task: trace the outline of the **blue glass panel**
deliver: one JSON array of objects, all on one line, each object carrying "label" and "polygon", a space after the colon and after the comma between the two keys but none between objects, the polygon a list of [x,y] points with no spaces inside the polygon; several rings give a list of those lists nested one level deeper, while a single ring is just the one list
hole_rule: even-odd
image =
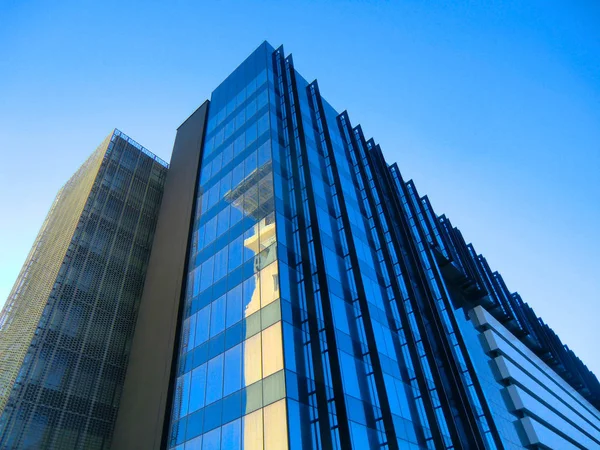
[{"label": "blue glass panel", "polygon": [[[245,262],[249,260],[253,257],[254,257],[255,253],[252,249],[247,247],[248,246],[244,246],[244,254],[243,261]],[[249,239],[253,237],[255,233],[255,231],[254,227],[252,227],[245,232],[243,237],[245,241],[246,240]]]},{"label": "blue glass panel", "polygon": [[208,305],[202,309],[197,313],[196,328],[196,337],[195,342],[196,346],[208,340],[209,336],[210,312],[211,305]]},{"label": "blue glass panel", "polygon": [[[187,422],[186,439],[191,439],[201,435],[203,430],[202,431],[203,424],[204,410],[199,410],[194,413],[189,415]],[[201,440],[196,441],[201,443]],[[186,449],[188,448],[186,444]]]},{"label": "blue glass panel", "polygon": [[267,141],[258,148],[258,164],[259,168],[261,166],[271,159],[271,142]]},{"label": "blue glass panel", "polygon": [[246,129],[246,145],[248,146],[252,143],[256,141],[258,135],[257,132],[257,125],[254,121],[253,123],[249,124]]},{"label": "blue glass panel", "polygon": [[349,355],[344,352],[340,352],[340,361],[342,368],[342,374],[345,392],[354,397],[361,398],[360,392],[357,373],[356,368],[356,361],[353,357]]},{"label": "blue glass panel", "polygon": [[[223,167],[230,163],[233,157],[233,144],[228,144],[223,150]],[[223,180],[229,178],[230,180],[230,172],[225,175],[224,175],[222,181],[221,179],[221,183],[223,183]],[[223,192],[222,188],[220,192]]]},{"label": "blue glass panel", "polygon": [[189,405],[189,411],[192,412],[197,410],[203,407],[205,403],[205,395],[207,371],[207,364],[203,364],[192,371],[191,380],[191,389]]},{"label": "blue glass panel", "polygon": [[205,343],[196,347],[193,352],[193,367],[197,367],[202,364],[206,362],[209,358],[208,357],[208,345],[209,344]]},{"label": "blue glass panel", "polygon": [[233,168],[232,175],[232,186],[237,186],[243,180],[244,176],[244,162],[241,162]]},{"label": "blue glass panel", "polygon": [[241,389],[242,377],[242,345],[240,344],[225,352],[224,361],[224,384],[223,395],[226,396],[240,389]]},{"label": "blue glass panel", "polygon": [[[230,206],[226,206],[222,211],[218,213],[217,218],[217,231],[216,235],[217,237],[222,235],[228,231],[230,223],[229,221],[230,217]],[[219,279],[216,277],[215,275],[215,279]]]},{"label": "blue glass panel", "polygon": [[256,289],[256,281],[254,276],[245,280],[243,284],[243,291],[242,306],[244,311],[251,301]]},{"label": "blue glass panel", "polygon": [[234,421],[227,424],[222,427],[222,437],[221,444],[223,449],[237,450],[241,450],[241,421],[242,420],[238,419]]},{"label": "blue glass panel", "polygon": [[334,322],[336,327],[345,333],[350,334],[348,318],[347,313],[347,303],[340,298],[334,295],[330,295],[331,300],[331,304],[333,311]]},{"label": "blue glass panel", "polygon": [[246,109],[246,116],[247,120],[253,116],[255,114],[257,105],[255,101],[250,101],[247,106]]},{"label": "blue glass panel", "polygon": [[229,327],[234,324],[241,320],[242,316],[242,287],[243,286],[239,285],[227,292],[226,322],[226,327]]},{"label": "blue glass panel", "polygon": [[[253,172],[257,169],[257,153],[254,151],[247,156],[244,162],[244,166],[245,176],[247,177]],[[253,140],[256,139],[256,130],[255,126],[249,129],[248,131],[253,130]],[[247,140],[249,133],[247,131]]]},{"label": "blue glass panel", "polygon": [[245,121],[245,110],[243,109],[236,115],[235,120],[235,124],[237,129],[241,128],[244,125]]},{"label": "blue glass panel", "polygon": [[211,431],[203,435],[203,443],[202,450],[221,450],[221,428],[216,429]]},{"label": "blue glass panel", "polygon": [[199,436],[195,438],[185,443],[185,450],[202,450],[202,436]]},{"label": "blue glass panel", "polygon": [[187,422],[187,417],[182,418],[177,424],[176,435],[174,436],[176,440],[175,441],[176,444],[180,444],[185,441],[185,437]]},{"label": "blue glass panel", "polygon": [[[202,265],[202,270],[200,286],[200,291],[204,291],[206,289],[212,284],[213,278],[213,271],[214,261],[213,257],[209,257]],[[215,219],[211,219],[211,221],[213,220]]]},{"label": "blue glass panel", "polygon": [[362,401],[350,396],[346,396],[347,407],[348,413],[348,418],[353,421],[362,424],[366,425],[365,408]]},{"label": "blue glass panel", "polygon": [[245,322],[241,321],[226,329],[225,336],[225,351],[235,346],[243,341],[245,337],[246,331],[246,326]]},{"label": "blue glass panel", "polygon": [[354,422],[350,422],[351,427],[351,431],[353,446],[354,449],[366,449],[370,448],[369,440],[367,430],[365,426],[358,424]]},{"label": "blue glass panel", "polygon": [[243,391],[239,391],[227,397],[222,400],[222,422],[225,423],[238,418],[242,416],[242,407]]},{"label": "blue glass panel", "polygon": [[209,354],[208,356],[210,360],[217,355],[223,353],[225,349],[225,333],[221,333],[216,336],[209,341]]},{"label": "blue glass panel", "polygon": [[182,417],[187,414],[188,410],[189,403],[190,381],[190,373],[187,373],[182,376],[182,381],[183,381],[182,385],[181,404],[180,409],[179,416]]},{"label": "blue glass panel", "polygon": [[229,271],[240,266],[242,262],[243,244],[243,238],[241,235],[231,241],[229,245]]},{"label": "blue glass panel", "polygon": [[210,332],[210,336],[213,337],[223,331],[225,327],[225,317],[226,297],[222,296],[213,302],[211,306],[211,315]]},{"label": "blue glass panel", "polygon": [[258,94],[257,99],[257,108],[259,109],[266,105],[268,102],[268,92],[267,90],[263,90]]},{"label": "blue glass panel", "polygon": [[220,426],[222,422],[221,421],[221,416],[222,404],[220,400],[206,407],[205,411],[204,424],[203,429],[206,431],[211,430]]},{"label": "blue glass panel", "polygon": [[222,354],[208,361],[207,376],[206,403],[207,405],[221,398],[222,397],[223,383],[223,356]]}]

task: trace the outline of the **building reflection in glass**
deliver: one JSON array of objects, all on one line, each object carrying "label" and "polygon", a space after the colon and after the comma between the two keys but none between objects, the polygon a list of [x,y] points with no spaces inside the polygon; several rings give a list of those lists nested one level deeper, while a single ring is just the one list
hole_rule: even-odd
[{"label": "building reflection in glass", "polygon": [[[283,379],[283,356],[281,322],[279,321],[255,334],[254,327],[246,326],[241,360],[242,368],[242,385],[248,388],[242,395],[242,408],[243,418],[240,444],[242,449],[287,449],[287,433],[285,400],[280,400],[257,410],[255,406],[267,403],[266,399],[273,394],[282,397],[285,389]],[[272,163],[268,161],[249,175],[225,195],[224,199],[257,223],[245,234],[243,244],[246,251],[251,251],[254,255],[254,276],[245,282],[243,313],[245,320],[258,320],[257,312],[279,299],[279,289],[278,266],[276,256],[276,226],[275,222]],[[275,378],[270,376],[278,372],[280,376]],[[270,377],[270,382],[260,382]],[[248,289],[252,293],[247,295]]]}]

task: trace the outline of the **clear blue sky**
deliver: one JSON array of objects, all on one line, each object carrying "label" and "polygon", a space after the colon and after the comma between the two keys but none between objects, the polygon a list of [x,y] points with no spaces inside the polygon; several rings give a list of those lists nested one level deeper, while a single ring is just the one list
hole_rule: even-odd
[{"label": "clear blue sky", "polygon": [[3,0],[0,9],[0,306],[7,296],[57,190],[115,126],[168,161],[177,127],[264,38],[294,54],[296,66],[307,79],[318,78],[323,95],[340,111],[347,109],[352,120],[380,143],[389,161],[398,161],[406,179],[414,178],[421,194],[428,194],[437,213],[446,213],[497,271],[502,273],[510,289],[518,291],[596,373],[600,376],[600,325],[600,7],[595,0],[455,2],[318,2],[120,2],[42,1]]}]

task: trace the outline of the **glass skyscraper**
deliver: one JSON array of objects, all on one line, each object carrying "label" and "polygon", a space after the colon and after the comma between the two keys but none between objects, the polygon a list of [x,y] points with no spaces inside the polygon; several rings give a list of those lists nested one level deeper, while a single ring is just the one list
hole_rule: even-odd
[{"label": "glass skyscraper", "polygon": [[[51,212],[43,230],[57,230],[53,221],[66,220],[71,228],[63,239],[66,265],[54,267],[34,312],[20,355],[24,360],[11,392],[0,426],[0,450],[18,448],[152,450],[547,449],[600,449],[600,386],[597,379],[474,248],[446,216],[436,214],[428,198],[402,176],[397,165],[387,163],[378,144],[323,98],[316,81],[308,82],[296,70],[291,56],[265,42],[254,51],[177,130],[170,167],[152,159],[152,173],[143,180],[156,189],[147,214],[123,223],[121,196],[110,194],[149,158],[118,133],[110,139],[112,151],[88,164],[108,166],[84,182],[108,189],[86,191],[78,198],[82,221]],[[19,297],[26,284],[18,281],[0,321],[0,333],[4,331]],[[134,231],[146,230],[138,259],[123,262]],[[103,274],[99,279],[85,275],[86,261],[94,261]],[[30,278],[40,257],[33,257],[18,280]],[[106,217],[106,239],[91,230]],[[49,240],[42,230],[32,256]],[[138,155],[138,166],[117,151]],[[0,334],[0,359],[6,354]]]},{"label": "glass skyscraper", "polygon": [[108,449],[118,409],[132,339],[164,186],[168,165],[122,133],[115,129],[63,187],[58,194],[0,316],[0,449]]},{"label": "glass skyscraper", "polygon": [[480,449],[549,447],[554,448],[600,448],[600,391],[597,379],[503,281],[445,217],[435,214],[427,197],[421,197],[412,181],[404,181],[397,166],[387,164],[378,145],[351,122],[347,114],[335,111],[321,95],[316,81],[308,83],[295,69],[292,58],[265,42],[212,93],[205,124],[181,311],[176,370],[172,382],[172,402],[165,446],[172,450],[239,449]]}]

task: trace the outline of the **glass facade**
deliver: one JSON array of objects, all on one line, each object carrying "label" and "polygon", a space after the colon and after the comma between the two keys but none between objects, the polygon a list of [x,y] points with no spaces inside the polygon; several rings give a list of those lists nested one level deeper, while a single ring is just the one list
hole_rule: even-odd
[{"label": "glass facade", "polygon": [[[168,165],[116,129],[60,191],[0,317],[0,357],[13,363],[15,378],[2,386],[7,400],[0,419],[0,449],[109,449],[128,361],[128,357],[165,181]],[[2,366],[3,377],[10,373]],[[23,356],[16,359],[17,351]]]},{"label": "glass facade", "polygon": [[274,101],[273,74],[268,64],[272,53],[264,44],[230,76],[213,94],[209,112],[199,180],[196,210],[192,231],[179,361],[173,406],[170,447],[184,443],[190,449],[234,448],[279,449],[282,441],[287,439],[281,308],[275,213],[272,141],[276,137]]},{"label": "glass facade", "polygon": [[427,197],[420,197],[413,181],[404,182],[397,165],[387,165],[374,139],[366,139],[360,126],[352,126],[348,114],[335,111],[320,94],[317,82],[308,83],[294,68],[292,57],[265,42],[212,93],[198,181],[195,214],[190,235],[188,268],[167,443],[169,449],[394,449],[523,448],[515,414],[509,411],[467,312],[481,304],[528,346],[553,361],[566,380],[578,379],[577,389],[593,403],[600,392],[596,378],[553,335],[516,293],[510,293],[502,279],[444,217],[435,214]]}]

